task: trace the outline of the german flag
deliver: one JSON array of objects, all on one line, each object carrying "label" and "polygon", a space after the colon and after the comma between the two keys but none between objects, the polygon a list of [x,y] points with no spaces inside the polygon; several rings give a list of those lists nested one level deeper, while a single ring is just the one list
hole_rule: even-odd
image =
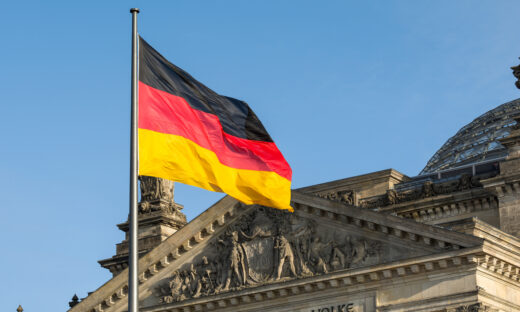
[{"label": "german flag", "polygon": [[154,176],[199,187],[212,191],[223,192],[247,204],[258,204],[292,211],[290,204],[290,190],[292,170],[255,114],[245,102],[217,94],[196,80],[190,75],[168,61],[140,37],[139,46],[139,84],[138,88],[139,116],[138,121],[139,175]]}]

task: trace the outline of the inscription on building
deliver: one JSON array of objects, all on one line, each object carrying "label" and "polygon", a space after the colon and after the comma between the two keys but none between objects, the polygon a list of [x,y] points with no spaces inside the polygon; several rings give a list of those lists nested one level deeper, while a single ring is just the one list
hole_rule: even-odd
[{"label": "inscription on building", "polygon": [[319,308],[314,308],[309,311],[311,312],[357,312],[357,308],[356,310],[353,303],[346,303],[344,304],[337,304],[328,306],[324,306]]}]

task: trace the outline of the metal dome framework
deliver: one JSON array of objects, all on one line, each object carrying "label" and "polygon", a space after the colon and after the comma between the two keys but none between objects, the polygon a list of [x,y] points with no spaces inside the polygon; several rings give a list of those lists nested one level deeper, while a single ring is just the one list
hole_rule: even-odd
[{"label": "metal dome framework", "polygon": [[513,101],[503,104],[483,114],[462,128],[441,147],[430,159],[419,175],[429,174],[474,163],[507,157],[507,150],[502,146],[498,140],[507,136],[510,132],[511,128],[515,123],[512,116],[520,114],[520,98]]}]

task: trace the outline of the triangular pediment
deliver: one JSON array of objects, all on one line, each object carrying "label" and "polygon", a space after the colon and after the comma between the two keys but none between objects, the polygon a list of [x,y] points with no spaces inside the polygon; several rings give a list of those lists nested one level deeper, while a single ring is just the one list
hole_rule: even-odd
[{"label": "triangular pediment", "polygon": [[[231,198],[225,197],[166,240],[140,260],[140,300],[143,307],[169,306],[203,299],[207,301],[233,292],[252,291],[258,288],[300,280],[311,279],[340,272],[379,265],[478,245],[482,240],[475,237],[351,206],[299,192],[293,192],[292,202],[295,212],[291,213],[264,207],[243,205]],[[125,270],[80,303],[71,311],[124,311],[126,306],[125,296],[127,291],[126,279],[128,274]]]}]

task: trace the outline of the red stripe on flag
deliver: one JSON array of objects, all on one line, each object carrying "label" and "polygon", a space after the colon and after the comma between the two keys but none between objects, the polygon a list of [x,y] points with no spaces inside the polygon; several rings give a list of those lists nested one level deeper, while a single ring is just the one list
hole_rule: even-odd
[{"label": "red stripe on flag", "polygon": [[274,143],[270,142],[256,141],[235,137],[224,132],[217,116],[194,109],[190,106],[184,98],[153,88],[139,81],[139,116],[138,127],[162,133],[181,136],[192,141],[202,147],[214,152],[222,164],[233,168],[263,171],[272,171],[291,181],[292,171],[285,159]]}]

